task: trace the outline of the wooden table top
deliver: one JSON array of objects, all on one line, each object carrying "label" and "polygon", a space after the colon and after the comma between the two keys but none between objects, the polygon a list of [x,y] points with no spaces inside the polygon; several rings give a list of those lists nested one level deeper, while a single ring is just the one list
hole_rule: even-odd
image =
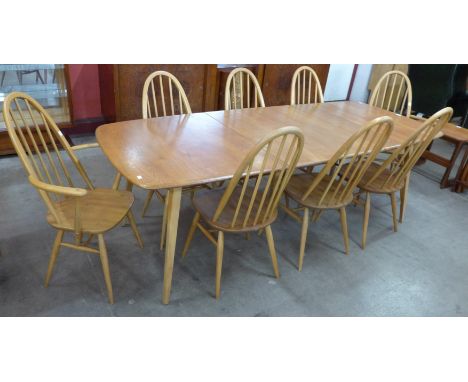
[{"label": "wooden table top", "polygon": [[442,131],[446,137],[450,138],[456,141],[464,142],[468,142],[468,129],[452,124],[447,124],[442,130]]},{"label": "wooden table top", "polygon": [[366,104],[352,102],[331,102],[322,104],[268,107],[264,108],[196,113],[185,115],[119,122],[100,126],[96,132],[97,140],[105,154],[117,170],[134,184],[147,189],[173,188],[207,183],[230,178],[252,146],[268,132],[283,126],[297,126],[303,131],[305,139],[304,150],[297,166],[302,166],[322,164],[329,160],[339,147],[355,131],[374,118],[387,115],[393,118],[396,125],[384,149],[390,149],[398,146],[422,123]]}]

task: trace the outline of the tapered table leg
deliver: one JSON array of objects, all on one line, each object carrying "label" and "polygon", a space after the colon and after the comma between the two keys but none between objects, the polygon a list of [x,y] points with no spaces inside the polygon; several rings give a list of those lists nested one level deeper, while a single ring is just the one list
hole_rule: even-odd
[{"label": "tapered table leg", "polygon": [[173,268],[176,244],[178,224],[182,189],[180,188],[175,188],[173,189],[169,189],[167,193],[168,203],[167,229],[166,234],[165,253],[164,276],[162,300],[163,304],[169,304],[171,288]]}]

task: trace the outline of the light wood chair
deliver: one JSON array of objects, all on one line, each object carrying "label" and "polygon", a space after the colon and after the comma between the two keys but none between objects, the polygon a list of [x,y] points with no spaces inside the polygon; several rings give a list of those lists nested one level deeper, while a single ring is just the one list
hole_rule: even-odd
[{"label": "light wood chair", "polygon": [[[143,88],[142,95],[142,116],[144,119],[192,113],[188,99],[184,90],[178,79],[172,74],[166,71],[155,71],[146,78]],[[167,220],[167,202],[160,190],[150,190],[147,193],[142,212],[142,217],[145,216],[152,199],[155,194],[164,205],[163,221],[161,234],[160,249],[164,248]],[[113,188],[117,189],[120,183],[121,175],[117,173]],[[134,186],[127,180],[126,190],[131,191]],[[183,190],[193,192],[193,188],[188,188]]]},{"label": "light wood chair", "polygon": [[301,66],[294,72],[291,84],[290,105],[302,104],[321,103],[324,103],[322,88],[318,77],[315,71],[308,66]]},{"label": "light wood chair", "polygon": [[[444,108],[425,121],[423,125],[410,136],[406,141],[390,154],[386,160],[382,162],[373,162],[366,171],[358,184],[360,190],[359,195],[363,192],[366,196],[364,212],[362,239],[362,248],[365,249],[369,218],[371,198],[371,194],[386,194],[390,196],[392,209],[393,223],[393,230],[397,232],[396,199],[395,192],[400,191],[400,223],[407,198],[408,186],[406,179],[414,166],[434,138],[451,118],[453,111],[451,108]],[[350,171],[347,164],[342,170],[343,174]]]},{"label": "light wood chair", "polygon": [[[167,71],[155,71],[146,78],[143,89],[142,98],[142,116],[144,119],[170,115],[187,114],[192,114],[190,105],[184,90],[182,86],[176,77]],[[144,204],[142,215],[144,217],[155,192],[162,203],[166,203],[164,197],[159,190],[152,190],[147,192],[147,197]],[[167,98],[169,98],[168,106],[166,107]]]},{"label": "light wood chair", "polygon": [[[407,117],[411,117],[412,101],[412,88],[410,79],[404,72],[397,70],[391,70],[384,74],[379,80],[372,91],[370,97],[369,104],[383,109],[388,110]],[[406,204],[400,200],[401,209],[400,220],[402,222],[405,210]],[[405,180],[405,189],[408,189],[410,180],[408,172],[408,176]],[[386,153],[391,153],[391,151],[386,151]]]},{"label": "light wood chair", "polygon": [[[186,240],[182,255],[185,256],[197,227],[217,247],[216,272],[216,299],[220,294],[221,278],[224,244],[224,233],[248,233],[254,231],[265,230],[269,249],[272,260],[275,276],[279,278],[279,273],[271,225],[277,217],[277,205],[301,155],[303,144],[303,136],[299,128],[293,127],[283,127],[271,133],[255,145],[240,165],[225,189],[206,190],[196,193],[193,199],[193,205],[197,211],[194,218]],[[212,232],[217,232],[217,239],[213,236]]]},{"label": "light wood chair", "polygon": [[412,89],[410,80],[406,74],[397,70],[392,70],[383,75],[377,83],[372,92],[370,97],[369,104],[390,111],[409,117],[411,116],[412,100]]},{"label": "light wood chair", "polygon": [[[116,226],[127,216],[139,245],[143,246],[131,209],[134,199],[130,192],[107,189],[95,189],[83,166],[52,118],[40,104],[27,94],[15,92],[8,95],[4,101],[3,114],[8,133],[16,151],[27,173],[29,181],[37,190],[47,208],[47,222],[58,231],[54,242],[44,285],[48,286],[60,248],[66,247],[99,255],[101,261],[110,304],[114,301],[107,253],[103,234]],[[75,241],[71,243],[63,241],[64,232],[73,232]],[[71,175],[74,174],[83,181],[85,188],[76,187]],[[92,238],[97,235],[98,239],[98,249],[91,246]],[[82,239],[84,234],[88,235],[87,240]],[[88,146],[81,145],[78,150]]]},{"label": "light wood chair", "polygon": [[[349,244],[346,213],[346,206],[353,201],[353,191],[359,181],[380,151],[387,140],[393,128],[393,120],[389,117],[381,117],[373,120],[353,134],[337,151],[325,165],[319,173],[303,174],[293,176],[285,190],[286,204],[281,206],[286,213],[302,225],[298,269],[302,270],[309,220],[309,211],[313,210],[313,221],[318,220],[323,210],[334,209],[340,212],[341,223],[346,254],[349,254]],[[290,208],[289,203],[289,198],[297,202],[298,208]],[[343,175],[340,171],[347,163],[353,164]],[[300,216],[299,211],[303,211],[303,217]]]},{"label": "light wood chair", "polygon": [[265,107],[265,104],[261,89],[256,77],[248,68],[237,68],[229,73],[226,83],[225,94],[225,110],[250,108]]},{"label": "light wood chair", "polygon": [[[290,105],[303,104],[322,103],[324,102],[322,88],[318,77],[315,71],[308,66],[302,66],[297,68],[293,75],[291,84]],[[312,173],[315,166],[308,166],[300,169],[300,170],[306,173]]]}]

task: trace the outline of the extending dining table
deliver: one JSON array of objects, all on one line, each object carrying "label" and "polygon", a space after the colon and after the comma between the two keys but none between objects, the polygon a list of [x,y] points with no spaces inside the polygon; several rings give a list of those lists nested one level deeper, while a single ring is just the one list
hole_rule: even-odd
[{"label": "extending dining table", "polygon": [[397,147],[420,126],[421,122],[367,104],[345,101],[306,105],[281,106],[225,111],[216,111],[118,122],[102,125],[96,131],[97,140],[103,151],[115,168],[131,183],[147,190],[167,189],[168,206],[162,302],[168,305],[170,297],[182,188],[230,179],[243,159],[256,142],[272,130],[286,126],[298,126],[304,134],[304,148],[297,167],[314,166],[327,162],[341,145],[358,129],[376,117],[389,116],[394,120],[394,129],[383,149],[388,150]]}]

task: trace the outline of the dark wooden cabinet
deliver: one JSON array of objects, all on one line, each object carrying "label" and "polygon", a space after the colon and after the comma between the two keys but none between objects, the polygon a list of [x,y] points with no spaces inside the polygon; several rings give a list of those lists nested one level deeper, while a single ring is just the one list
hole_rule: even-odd
[{"label": "dark wooden cabinet", "polygon": [[[271,106],[289,104],[291,80],[294,72],[301,64],[243,64],[239,65],[219,64],[159,64],[127,65],[99,65],[102,113],[107,121],[115,120],[121,121],[141,118],[141,100],[144,81],[149,74],[157,70],[165,70],[175,75],[181,83],[186,93],[193,112],[220,110],[224,109],[224,93],[226,80],[230,71],[237,67],[241,66],[249,68],[257,77],[265,99],[266,106]],[[329,64],[307,64],[315,69],[324,90],[329,69]]]},{"label": "dark wooden cabinet", "polygon": [[299,66],[306,65],[312,67],[316,72],[321,84],[323,92],[324,92],[329,69],[329,64],[265,64],[264,67],[261,86],[266,106],[275,106],[289,104],[290,102],[290,90],[292,78],[295,71]]},{"label": "dark wooden cabinet", "polygon": [[141,118],[141,102],[143,85],[147,76],[153,72],[159,70],[167,71],[176,76],[181,83],[186,93],[193,112],[200,112],[208,110],[212,107],[215,97],[213,91],[216,87],[216,65],[206,64],[153,64],[131,65],[118,64],[116,65],[99,65],[101,96],[101,108],[106,120],[114,119],[118,121],[137,119]]}]

